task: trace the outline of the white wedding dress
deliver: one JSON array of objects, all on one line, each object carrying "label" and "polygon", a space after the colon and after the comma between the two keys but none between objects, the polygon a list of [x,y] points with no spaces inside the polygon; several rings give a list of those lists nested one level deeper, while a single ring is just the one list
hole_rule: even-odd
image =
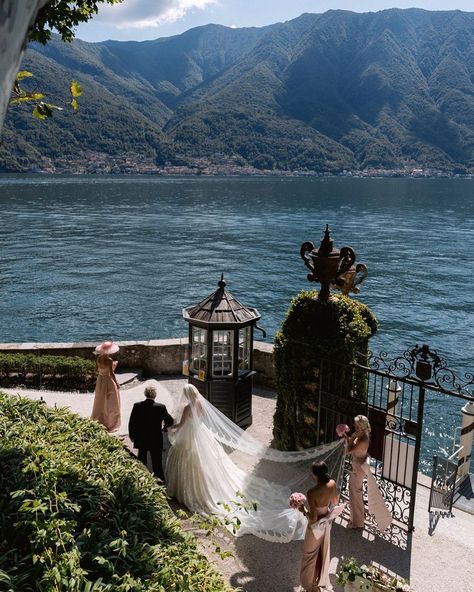
[{"label": "white wedding dress", "polygon": [[[252,534],[274,542],[287,542],[304,538],[307,520],[299,511],[289,507],[289,495],[295,491],[304,491],[314,484],[311,477],[311,462],[325,460],[334,479],[338,479],[342,472],[345,445],[340,441],[307,450],[292,452],[280,451],[264,446],[226,417],[200,395],[189,394],[190,385],[186,385],[181,399],[171,413],[180,427],[169,432],[171,448],[168,454],[166,473],[167,493],[192,511],[205,515],[217,514],[240,525],[235,535]],[[245,508],[235,503],[245,504]]]}]

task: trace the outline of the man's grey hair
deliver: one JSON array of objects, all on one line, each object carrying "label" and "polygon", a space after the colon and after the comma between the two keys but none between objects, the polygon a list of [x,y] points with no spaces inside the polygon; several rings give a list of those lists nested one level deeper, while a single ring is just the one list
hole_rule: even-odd
[{"label": "man's grey hair", "polygon": [[147,386],[144,391],[144,393],[145,397],[155,399],[157,395],[157,392],[155,387],[153,386]]}]

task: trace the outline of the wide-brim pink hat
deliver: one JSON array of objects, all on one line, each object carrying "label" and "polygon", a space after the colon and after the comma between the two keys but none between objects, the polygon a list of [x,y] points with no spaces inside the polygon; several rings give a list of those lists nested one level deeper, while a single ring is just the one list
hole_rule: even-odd
[{"label": "wide-brim pink hat", "polygon": [[113,354],[119,351],[119,347],[115,342],[111,341],[104,341],[99,345],[95,348],[94,353],[95,355],[108,354],[108,355]]}]

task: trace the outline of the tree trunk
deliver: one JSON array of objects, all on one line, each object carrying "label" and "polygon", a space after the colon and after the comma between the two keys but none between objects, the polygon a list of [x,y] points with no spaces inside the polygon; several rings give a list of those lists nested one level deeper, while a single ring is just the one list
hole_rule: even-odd
[{"label": "tree trunk", "polygon": [[14,81],[26,46],[28,31],[33,24],[39,9],[43,7],[50,0],[0,0],[0,132],[3,125],[5,115]]}]

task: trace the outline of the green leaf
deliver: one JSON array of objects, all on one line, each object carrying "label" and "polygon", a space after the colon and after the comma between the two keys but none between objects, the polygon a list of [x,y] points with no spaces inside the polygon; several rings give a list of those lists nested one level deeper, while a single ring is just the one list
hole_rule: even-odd
[{"label": "green leaf", "polygon": [[82,88],[74,79],[71,83],[70,88],[70,93],[73,98],[80,97],[83,93]]},{"label": "green leaf", "polygon": [[24,70],[20,71],[19,71],[16,76],[16,81],[18,81],[18,82],[24,79],[24,78],[33,77],[33,75],[31,72]]},{"label": "green leaf", "polygon": [[21,91],[21,96],[12,98],[10,101],[10,104],[14,104],[26,102],[37,101],[43,98],[44,98],[45,95],[41,93],[36,93],[28,94],[28,95],[23,91]]},{"label": "green leaf", "polygon": [[78,110],[78,103],[76,99],[75,98],[71,100],[70,104],[73,110],[76,111]]},{"label": "green leaf", "polygon": [[40,102],[33,111],[33,115],[38,119],[43,120],[48,117],[53,117],[53,110],[62,110],[62,108],[56,105],[51,104],[42,102]]},{"label": "green leaf", "polygon": [[53,110],[57,110],[59,111],[63,110],[62,108],[56,105],[47,103],[43,103],[43,105],[48,117],[52,117],[53,113]]},{"label": "green leaf", "polygon": [[44,112],[44,110],[41,104],[40,104],[36,106],[32,113],[34,117],[40,120],[42,120],[46,119],[47,116]]}]

